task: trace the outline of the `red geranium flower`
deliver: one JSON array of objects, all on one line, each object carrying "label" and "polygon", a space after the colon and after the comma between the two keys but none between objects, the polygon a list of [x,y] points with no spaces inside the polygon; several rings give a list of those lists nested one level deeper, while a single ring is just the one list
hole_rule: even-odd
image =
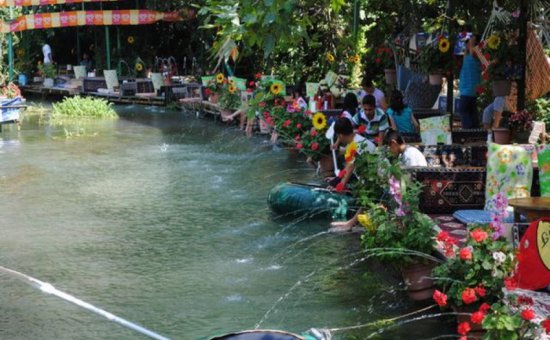
[{"label": "red geranium flower", "polygon": [[317,131],[316,130],[312,130],[311,132],[311,136],[314,137],[317,135]]},{"label": "red geranium flower", "polygon": [[526,309],[521,312],[521,316],[524,320],[529,321],[533,320],[536,316],[535,312],[531,309]]},{"label": "red geranium flower", "polygon": [[485,316],[485,315],[483,312],[479,311],[475,312],[471,315],[471,322],[474,324],[482,324],[483,320]]},{"label": "red geranium flower", "polygon": [[447,304],[447,295],[443,293],[438,290],[435,290],[433,296],[434,301],[441,307],[445,307]]},{"label": "red geranium flower", "polygon": [[303,147],[302,143],[298,143],[296,146],[296,149],[302,149]]},{"label": "red geranium flower", "polygon": [[309,116],[310,115],[312,114],[312,111],[308,109],[305,111],[305,114]]},{"label": "red geranium flower", "polygon": [[473,303],[477,301],[477,298],[475,290],[471,288],[467,288],[461,293],[462,300],[465,304],[469,304]]},{"label": "red geranium flower", "polygon": [[548,318],[544,320],[541,324],[541,325],[545,330],[546,333],[550,334],[550,318]]},{"label": "red geranium flower", "polygon": [[266,105],[266,103],[265,102],[261,102],[257,105],[260,107],[265,107]]},{"label": "red geranium flower", "polygon": [[471,329],[471,327],[469,323],[467,322],[463,322],[458,325],[457,332],[461,335],[466,335]]},{"label": "red geranium flower", "polygon": [[302,126],[301,123],[298,123],[296,126],[297,129],[301,129]]},{"label": "red geranium flower", "polygon": [[487,65],[483,64],[481,66],[481,70],[484,71],[485,71],[487,67],[485,66]]},{"label": "red geranium flower", "polygon": [[375,61],[375,63],[379,64],[380,62],[381,64],[381,58],[376,58]]},{"label": "red geranium flower", "polygon": [[480,306],[479,311],[485,313],[492,307],[489,304],[485,303],[484,303]]},{"label": "red geranium flower", "polygon": [[506,289],[511,290],[515,290],[518,286],[517,282],[515,279],[511,278],[507,278],[505,279],[504,280],[504,284],[506,288]]},{"label": "red geranium flower", "polygon": [[343,192],[345,190],[345,186],[344,183],[341,182],[337,184],[335,188],[336,192]]},{"label": "red geranium flower", "polygon": [[531,297],[523,296],[519,296],[518,299],[518,303],[520,304],[533,305],[534,302],[532,298]]},{"label": "red geranium flower", "polygon": [[318,150],[319,146],[320,145],[316,142],[315,142],[311,144],[311,150],[315,151]]},{"label": "red geranium flower", "polygon": [[487,53],[483,56],[488,60],[492,59],[491,58],[491,55],[488,53]]},{"label": "red geranium flower", "polygon": [[283,124],[282,126],[284,127],[288,127],[292,123],[290,119],[287,119]]},{"label": "red geranium flower", "polygon": [[296,135],[294,139],[297,141],[301,140],[301,136],[300,135]]},{"label": "red geranium flower", "polygon": [[262,74],[260,73],[256,73],[255,76],[256,79],[259,80],[262,78]]},{"label": "red geranium flower", "polygon": [[253,89],[252,88],[248,88],[247,87],[246,92],[251,93],[253,92]]},{"label": "red geranium flower", "polygon": [[212,91],[208,88],[205,89],[205,94],[206,96],[210,96],[212,93]]},{"label": "red geranium flower", "polygon": [[470,248],[466,247],[461,249],[459,254],[461,259],[465,261],[472,260],[472,252]]},{"label": "red geranium flower", "polygon": [[364,133],[365,133],[366,129],[366,126],[362,124],[357,128],[357,132],[361,134]]},{"label": "red geranium flower", "polygon": [[482,79],[486,81],[489,79],[489,74],[487,72],[483,72],[482,75]]},{"label": "red geranium flower", "polygon": [[488,236],[487,232],[486,232],[479,228],[478,228],[470,232],[470,236],[477,242],[479,243],[484,241]]},{"label": "red geranium flower", "polygon": [[249,83],[249,87],[255,87],[255,82],[254,81],[250,81]]},{"label": "red geranium flower", "polygon": [[445,231],[440,231],[437,236],[437,240],[439,241],[446,242],[450,237],[449,233]]},{"label": "red geranium flower", "polygon": [[477,296],[481,297],[485,297],[486,293],[486,289],[481,285],[479,286],[474,288],[475,292],[477,295]]},{"label": "red geranium flower", "polygon": [[484,91],[486,90],[484,86],[480,85],[479,84],[476,88],[476,93],[479,95],[481,95],[486,92]]}]

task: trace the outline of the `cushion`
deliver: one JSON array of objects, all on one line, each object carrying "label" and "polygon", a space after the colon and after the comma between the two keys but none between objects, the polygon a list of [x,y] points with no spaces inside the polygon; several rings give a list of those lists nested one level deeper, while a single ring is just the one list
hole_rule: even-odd
[{"label": "cushion", "polygon": [[[486,210],[459,210],[453,213],[453,217],[463,223],[470,224],[488,224],[492,222],[491,216],[491,212]],[[503,223],[514,223],[514,218],[512,213],[508,213],[508,216],[504,218]]]},{"label": "cushion", "polygon": [[550,197],[550,145],[548,145],[539,147],[538,154],[539,179],[540,187],[540,195],[543,197]]},{"label": "cushion", "polygon": [[412,168],[407,170],[411,172],[413,180],[420,182],[423,186],[420,196],[420,210],[426,213],[452,213],[458,209],[483,209],[485,202],[485,196],[484,187],[485,173],[484,169],[466,168]]},{"label": "cushion", "polygon": [[423,145],[451,144],[452,144],[452,137],[450,127],[450,115],[444,115],[442,116],[432,117],[419,120],[420,128],[420,133]]},{"label": "cushion", "polygon": [[500,192],[504,193],[508,199],[530,197],[531,188],[533,179],[533,169],[531,155],[526,149],[520,146],[512,145],[500,145],[492,142],[489,146],[487,169],[486,192],[485,198],[486,202],[485,209],[489,210],[491,205],[491,201],[496,194]]},{"label": "cushion", "polygon": [[417,108],[432,108],[434,105],[439,95],[441,89],[441,85],[430,85],[429,83],[425,83],[416,81],[410,81],[405,91],[404,96],[404,102],[410,107],[414,109]]}]

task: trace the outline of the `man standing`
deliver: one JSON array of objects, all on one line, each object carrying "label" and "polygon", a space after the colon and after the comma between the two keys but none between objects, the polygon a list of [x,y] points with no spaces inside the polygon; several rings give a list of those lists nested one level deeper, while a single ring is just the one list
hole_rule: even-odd
[{"label": "man standing", "polygon": [[460,91],[459,111],[461,118],[462,128],[467,129],[475,128],[479,127],[478,117],[476,88],[481,83],[481,63],[474,55],[474,49],[478,43],[478,35],[472,35],[467,41],[462,67],[460,72],[459,93]]},{"label": "man standing", "polygon": [[48,64],[53,63],[52,53],[51,48],[48,43],[44,43],[42,50],[44,56],[44,60],[43,62],[44,64]]}]

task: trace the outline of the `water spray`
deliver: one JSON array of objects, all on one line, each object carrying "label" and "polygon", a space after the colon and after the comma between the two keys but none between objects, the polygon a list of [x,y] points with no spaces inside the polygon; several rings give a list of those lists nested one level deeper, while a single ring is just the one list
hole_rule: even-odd
[{"label": "water spray", "polygon": [[0,267],[0,271],[31,285],[32,286],[39,289],[44,293],[58,297],[103,317],[124,327],[135,331],[153,339],[160,340],[168,340],[170,339],[136,324],[115,315],[77,298],[71,295],[56,289],[51,283],[44,282],[32,277],[14,270],[1,266]]}]

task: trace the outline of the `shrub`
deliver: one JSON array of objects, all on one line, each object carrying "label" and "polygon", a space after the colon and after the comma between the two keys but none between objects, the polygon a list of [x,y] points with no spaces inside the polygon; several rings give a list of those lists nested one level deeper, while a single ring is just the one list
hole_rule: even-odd
[{"label": "shrub", "polygon": [[87,97],[74,96],[76,97],[66,97],[62,102],[53,104],[53,116],[85,117],[106,118],[113,118],[118,116],[113,108],[113,104],[103,99]]}]

